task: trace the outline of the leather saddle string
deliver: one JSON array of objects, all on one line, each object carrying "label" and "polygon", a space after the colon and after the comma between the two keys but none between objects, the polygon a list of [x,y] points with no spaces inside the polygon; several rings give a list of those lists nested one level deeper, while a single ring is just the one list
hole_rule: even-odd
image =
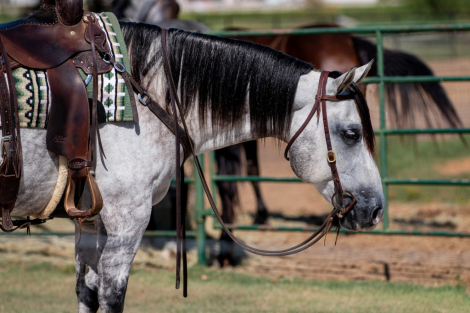
[{"label": "leather saddle string", "polygon": [[[123,71],[121,74],[130,89],[134,88],[142,98],[141,103],[149,108],[154,115],[176,136],[176,128],[179,128],[180,142],[183,147],[184,151],[184,160],[187,160],[191,156],[190,152],[191,148],[189,143],[191,139],[184,131],[179,124],[176,124],[170,115],[154,100],[151,97],[142,87],[127,71]],[[113,56],[110,55],[108,61],[116,67],[124,66],[116,61]],[[137,109],[135,108],[136,115],[137,117]],[[139,121],[134,121],[137,123]]]},{"label": "leather saddle string", "polygon": [[[307,239],[301,243],[288,249],[282,250],[274,250],[276,251],[258,249],[250,246],[242,242],[236,238],[224,223],[220,214],[215,204],[202,170],[201,166],[194,152],[194,147],[192,142],[190,142],[191,146],[191,153],[194,159],[198,173],[200,177],[205,192],[216,217],[221,224],[223,228],[231,238],[235,242],[247,251],[256,254],[266,256],[282,256],[294,254],[302,251],[308,248],[320,240],[325,234],[323,230],[331,228],[331,218],[335,216],[340,212],[340,208],[335,208],[330,214],[321,227]],[[170,95],[172,95],[172,102],[176,102],[176,107],[179,111],[182,124],[185,132],[188,133],[188,128],[183,114],[181,114],[181,105],[177,96],[176,89],[172,78],[171,71],[165,70],[166,73],[170,90]],[[170,68],[168,49],[166,45],[167,40],[168,30],[162,29],[163,60],[165,68],[171,69]]]},{"label": "leather saddle string", "polygon": [[[4,64],[0,64],[0,96],[1,100],[0,105],[2,124],[1,128],[2,132],[1,137],[12,136],[12,141],[4,144],[8,144],[6,163],[1,165],[5,170],[1,176],[10,176],[10,183],[16,184],[16,187],[11,189],[9,196],[16,198],[22,173],[22,160],[21,139],[19,119],[19,115],[17,111],[18,106],[15,87],[8,56],[2,41],[2,37],[0,34],[0,51]],[[29,217],[25,220],[18,220],[12,221],[9,212],[13,210],[16,199],[11,202],[6,204],[0,203],[0,208],[2,211],[2,221],[0,228],[5,232],[12,232],[18,229],[22,229],[27,228],[29,234],[29,226],[41,224],[47,221],[38,219],[30,221]],[[8,89],[7,86],[4,71],[6,71],[8,82]],[[3,159],[4,155],[0,155],[0,159]],[[6,99],[10,103],[4,103]]]}]

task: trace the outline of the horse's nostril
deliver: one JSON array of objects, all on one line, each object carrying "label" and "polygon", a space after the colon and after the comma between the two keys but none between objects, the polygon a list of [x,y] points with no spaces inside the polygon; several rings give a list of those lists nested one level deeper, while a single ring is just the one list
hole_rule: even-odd
[{"label": "horse's nostril", "polygon": [[371,216],[371,220],[374,225],[378,223],[379,222],[382,215],[383,210],[381,206],[377,206],[372,212]]}]

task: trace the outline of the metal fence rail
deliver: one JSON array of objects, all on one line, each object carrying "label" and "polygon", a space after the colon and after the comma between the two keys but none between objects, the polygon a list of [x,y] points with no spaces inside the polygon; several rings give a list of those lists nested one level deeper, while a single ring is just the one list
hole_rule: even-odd
[{"label": "metal fence rail", "polygon": [[[470,81],[470,76],[448,76],[444,77],[424,76],[388,77],[384,76],[383,45],[383,34],[398,33],[423,32],[458,31],[470,30],[470,24],[450,24],[448,25],[397,26],[362,27],[348,28],[327,28],[257,31],[219,31],[211,33],[214,35],[232,37],[245,36],[288,35],[331,34],[349,33],[375,35],[377,47],[377,70],[378,76],[365,79],[363,83],[376,83],[379,87],[380,121],[380,128],[374,132],[380,138],[381,168],[381,175],[385,200],[384,206],[383,229],[366,233],[371,234],[401,235],[470,237],[470,233],[462,232],[430,231],[419,231],[393,230],[389,229],[389,217],[388,213],[389,199],[389,193],[388,186],[393,185],[447,185],[470,186],[470,179],[444,180],[406,179],[388,177],[387,164],[387,136],[409,134],[461,134],[470,133],[470,129],[459,129],[455,128],[439,129],[387,129],[385,115],[385,83],[436,82],[447,82]],[[198,226],[197,235],[199,264],[206,264],[205,251],[205,238],[204,221],[207,216],[212,216],[213,212],[204,208],[204,194],[197,178],[196,183],[196,215]],[[216,175],[211,165],[212,190],[215,198],[216,182],[225,181],[246,181],[295,183],[302,182],[296,178],[285,178],[238,176],[228,176]],[[231,229],[237,230],[286,231],[313,231],[317,228],[307,227],[276,227],[252,225],[230,225]],[[214,227],[221,228],[219,222],[214,220]],[[210,156],[212,165],[214,162],[214,156],[212,152]]]},{"label": "metal fence rail", "polygon": [[[385,83],[434,82],[447,82],[470,81],[470,76],[448,76],[444,77],[426,76],[385,77],[384,73],[383,50],[383,34],[394,33],[453,31],[470,30],[470,24],[451,24],[447,25],[397,26],[342,28],[327,28],[257,31],[224,31],[212,32],[213,35],[234,37],[239,36],[280,35],[293,35],[349,33],[375,35],[377,42],[377,68],[378,76],[365,79],[363,83],[375,83],[379,85],[380,120],[380,128],[374,132],[380,138],[381,166],[381,175],[385,199],[384,208],[383,229],[369,232],[367,234],[435,236],[445,236],[470,237],[470,233],[464,232],[429,231],[417,231],[395,230],[389,229],[389,220],[388,211],[389,197],[388,186],[397,184],[424,185],[447,185],[470,186],[470,179],[443,180],[405,179],[388,177],[387,168],[387,149],[386,140],[387,136],[410,134],[463,134],[470,133],[470,128],[460,129],[453,128],[443,129],[387,129],[385,117]],[[186,178],[185,183],[194,183],[196,196],[195,203],[195,218],[197,227],[195,231],[188,232],[188,237],[197,237],[198,262],[206,265],[206,237],[205,222],[207,217],[215,215],[211,209],[206,209],[202,184],[199,178]],[[250,176],[228,176],[216,175],[213,166],[215,162],[213,152],[210,156],[211,187],[215,201],[216,181],[248,181],[294,183],[300,183],[301,179],[293,178],[256,177]],[[228,225],[232,229],[240,230],[281,231],[313,231],[317,228],[307,227],[274,227],[263,225],[259,226],[253,225]],[[176,231],[147,231],[144,236],[157,237],[172,237],[176,236]],[[51,232],[34,233],[35,236],[73,236],[75,233]],[[21,236],[25,233],[9,233],[8,236]],[[204,165],[204,155],[198,156],[200,163]],[[215,226],[220,227],[217,221],[215,221]],[[349,233],[351,232],[342,230],[344,232]]]}]

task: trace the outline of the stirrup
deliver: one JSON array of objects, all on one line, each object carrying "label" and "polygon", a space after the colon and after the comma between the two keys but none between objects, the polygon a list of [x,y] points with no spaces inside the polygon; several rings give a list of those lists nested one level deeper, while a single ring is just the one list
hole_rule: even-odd
[{"label": "stirrup", "polygon": [[100,212],[103,206],[103,200],[101,194],[97,185],[94,177],[91,173],[93,168],[86,168],[86,182],[90,189],[92,200],[92,205],[90,209],[86,211],[82,211],[77,208],[75,204],[75,193],[78,187],[77,183],[81,181],[81,178],[76,180],[72,178],[73,174],[73,170],[68,169],[68,181],[65,196],[64,206],[67,213],[71,218],[75,219],[79,218],[80,219],[93,217]]}]

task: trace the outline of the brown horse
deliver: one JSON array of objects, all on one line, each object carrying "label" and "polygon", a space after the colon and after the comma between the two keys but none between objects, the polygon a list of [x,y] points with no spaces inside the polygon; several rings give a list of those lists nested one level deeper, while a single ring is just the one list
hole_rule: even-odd
[{"label": "brown horse", "polygon": [[[322,70],[347,72],[351,67],[365,65],[369,60],[377,58],[377,46],[369,41],[348,33],[336,34],[284,35],[244,36],[231,37],[241,40],[249,41],[267,46],[309,63]],[[392,124],[399,128],[411,128],[415,127],[416,116],[423,116],[428,128],[439,126],[433,124],[433,117],[427,116],[428,112],[439,112],[439,116],[451,127],[458,127],[462,125],[454,107],[440,83],[410,83],[406,84],[386,84],[386,98]],[[415,56],[404,52],[384,49],[384,68],[386,76],[432,76],[433,72],[425,63]],[[264,223],[269,215],[264,204],[258,208],[255,218],[256,223]],[[233,212],[227,211],[225,209],[232,210],[232,205],[224,206],[224,213],[228,217],[227,223],[233,222]],[[302,28],[327,28],[340,26],[328,24],[329,25],[310,25]],[[368,76],[377,76],[377,67],[375,62]],[[249,146],[256,153],[256,142]],[[225,199],[224,203],[231,203],[230,199]],[[364,95],[366,86],[362,84]],[[229,169],[238,167],[227,165]],[[233,28],[229,30],[244,30]],[[428,110],[434,107],[438,110]],[[256,165],[256,175],[259,169]],[[234,193],[235,200],[237,195]]]},{"label": "brown horse", "polygon": [[[267,46],[309,63],[322,70],[347,72],[352,66],[362,66],[372,59],[377,59],[377,46],[372,42],[348,33],[337,34],[284,35],[270,36],[250,36],[232,37],[237,39],[249,41]],[[426,114],[429,108],[435,107],[449,127],[458,127],[462,125],[454,107],[440,83],[408,83],[406,84],[386,84],[386,93],[388,109],[391,114],[391,121],[396,127],[403,128],[407,127],[411,128],[415,127],[416,115]],[[416,56],[396,50],[384,49],[384,64],[385,76],[434,76],[432,70]],[[340,27],[337,25],[329,24],[325,25],[310,25],[302,28],[319,28]],[[427,127],[432,128],[439,126],[432,123],[433,119],[426,116]],[[377,76],[377,67],[375,62],[368,76]]]}]

